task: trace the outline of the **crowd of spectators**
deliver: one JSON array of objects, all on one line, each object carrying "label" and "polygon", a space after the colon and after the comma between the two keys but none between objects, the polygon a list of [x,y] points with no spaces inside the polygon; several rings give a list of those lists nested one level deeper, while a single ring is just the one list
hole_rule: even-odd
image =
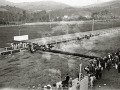
[{"label": "crowd of spectators", "polygon": [[84,68],[84,69],[88,75],[89,77],[89,81],[90,79],[89,83],[92,88],[93,86],[95,81],[96,81],[102,78],[102,70],[106,69],[108,72],[111,68],[112,67],[116,67],[114,68],[118,70],[118,73],[120,73],[120,50],[116,51],[118,52],[112,53],[108,53],[108,55],[102,58],[103,57],[98,58],[94,58],[94,60],[89,63],[91,64]]},{"label": "crowd of spectators", "polygon": [[[117,69],[118,73],[120,73],[120,50],[119,50],[114,53],[108,53],[108,55],[103,57],[98,58],[94,58],[91,62],[90,60],[90,64],[85,67],[84,70],[85,72],[89,78],[89,86],[92,87],[94,86],[94,83],[98,80],[102,78],[102,70],[106,69],[106,71],[110,72],[108,71],[112,68],[110,67],[115,67],[113,68]],[[59,90],[63,90],[63,87],[67,87],[68,88],[64,90],[69,90],[69,87],[72,87],[72,79],[67,73],[64,82],[63,80],[61,84],[63,84],[58,88],[59,87],[55,84],[51,85],[47,85],[43,87],[39,84],[37,88],[35,89],[35,86],[32,87],[32,89],[29,88],[31,87],[28,87],[28,90]],[[80,86],[80,83],[77,83],[76,90],[78,89],[79,90]],[[78,81],[80,80],[78,76]],[[83,74],[82,76],[84,76]]]}]

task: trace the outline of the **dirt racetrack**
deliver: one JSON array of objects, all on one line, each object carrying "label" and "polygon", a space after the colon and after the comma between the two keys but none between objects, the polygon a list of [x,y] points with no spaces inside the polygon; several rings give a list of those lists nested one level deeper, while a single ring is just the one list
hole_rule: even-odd
[{"label": "dirt racetrack", "polygon": [[62,49],[71,52],[76,52],[82,54],[97,56],[102,57],[108,54],[108,53],[112,53],[113,51],[113,53],[117,51],[120,47],[120,42],[119,44],[120,40],[120,31],[119,33],[118,32],[114,33],[104,34],[103,35],[92,37],[89,39],[84,39],[80,41],[74,42],[75,41],[69,42],[67,45],[66,43],[64,47],[65,47],[67,48],[59,47]]},{"label": "dirt racetrack", "polygon": [[[69,73],[71,77],[75,78],[78,73],[79,69],[79,64],[82,63],[85,65],[86,65],[90,62],[75,58],[73,59],[67,56],[63,55],[56,55],[58,54],[53,55],[46,53],[47,54],[42,54],[42,53],[38,51],[37,53],[31,54],[31,53],[27,51],[23,51],[14,55],[0,56],[0,88],[5,88],[3,87],[10,88],[22,88],[22,90],[27,88],[29,86],[33,86],[33,85],[37,86],[39,83],[43,85],[50,83],[52,84],[59,81],[64,79],[66,73]],[[74,45],[73,44],[74,48],[71,46],[65,50],[67,51],[70,51],[80,53],[89,55],[102,56],[102,57],[107,55],[107,53],[111,52],[115,52],[119,47],[120,49],[120,33],[112,33],[110,34],[109,34],[93,37],[89,39],[85,39],[81,41],[78,41],[74,44],[78,44],[76,46]],[[117,81],[116,79],[116,83],[119,83],[120,83],[120,81]],[[68,47],[69,43],[65,46]],[[108,76],[108,78],[111,78],[111,76]],[[120,84],[116,84],[118,85]]]}]

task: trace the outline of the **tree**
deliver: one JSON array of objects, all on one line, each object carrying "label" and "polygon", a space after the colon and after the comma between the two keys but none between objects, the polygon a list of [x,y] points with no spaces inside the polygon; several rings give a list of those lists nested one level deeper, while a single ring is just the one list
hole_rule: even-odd
[{"label": "tree", "polygon": [[102,13],[101,14],[104,19],[106,15],[107,17],[108,11],[109,10],[104,10],[100,12]]},{"label": "tree", "polygon": [[87,20],[87,18],[81,15],[78,17],[78,20]]},{"label": "tree", "polygon": [[92,19],[98,19],[98,16],[99,12],[92,12],[92,16],[91,14]]},{"label": "tree", "polygon": [[23,10],[23,20],[27,19],[26,18],[26,12],[27,11]]}]

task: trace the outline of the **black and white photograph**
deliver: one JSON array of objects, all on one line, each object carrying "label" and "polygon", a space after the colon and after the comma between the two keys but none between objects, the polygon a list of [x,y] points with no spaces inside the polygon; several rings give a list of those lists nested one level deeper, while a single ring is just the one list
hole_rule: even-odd
[{"label": "black and white photograph", "polygon": [[120,90],[120,0],[0,0],[0,90]]}]

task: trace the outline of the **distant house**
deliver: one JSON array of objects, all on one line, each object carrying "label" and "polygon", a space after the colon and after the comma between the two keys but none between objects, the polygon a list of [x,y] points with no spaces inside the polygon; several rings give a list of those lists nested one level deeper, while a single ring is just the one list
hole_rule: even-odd
[{"label": "distant house", "polygon": [[86,19],[90,19],[92,17],[90,15],[86,15],[84,16]]},{"label": "distant house", "polygon": [[69,18],[69,16],[65,15],[63,17],[63,21],[67,21]]}]

